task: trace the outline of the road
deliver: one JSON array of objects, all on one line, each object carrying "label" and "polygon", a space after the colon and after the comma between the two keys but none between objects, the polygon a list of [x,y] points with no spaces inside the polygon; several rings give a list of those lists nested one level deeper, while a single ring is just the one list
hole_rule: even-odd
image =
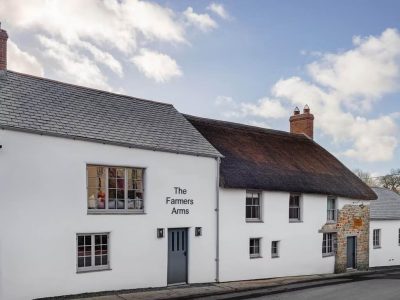
[{"label": "road", "polygon": [[203,299],[214,300],[231,299],[280,300],[335,300],[339,299],[348,300],[400,300],[400,271],[391,271],[380,274],[374,274],[337,281],[328,280],[323,282],[301,285],[296,285],[287,288],[294,291],[275,290],[277,291],[266,290],[252,291],[246,293],[235,293],[228,295],[200,298]]}]

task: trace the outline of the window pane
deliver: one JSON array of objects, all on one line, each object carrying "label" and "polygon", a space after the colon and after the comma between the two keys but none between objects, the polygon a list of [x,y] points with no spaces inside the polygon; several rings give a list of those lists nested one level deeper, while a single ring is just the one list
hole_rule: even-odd
[{"label": "window pane", "polygon": [[79,257],[78,260],[78,267],[84,267],[84,258],[83,257]]},{"label": "window pane", "polygon": [[116,188],[117,186],[116,181],[117,183],[117,180],[113,178],[109,178],[108,183],[108,187],[111,188]]},{"label": "window pane", "polygon": [[114,199],[110,199],[108,204],[108,208],[111,209],[115,209],[116,207],[116,200]]},{"label": "window pane", "polygon": [[100,209],[104,208],[105,194],[105,171],[104,167],[98,166],[87,166],[87,172],[88,176],[87,180],[88,186],[87,188],[88,192],[88,208],[91,209],[100,208]]},{"label": "window pane", "polygon": [[96,267],[97,265],[101,265],[101,256],[95,256],[95,263]]},{"label": "window pane", "polygon": [[118,189],[116,193],[117,198],[120,199],[124,199],[124,190],[122,189]]},{"label": "window pane", "polygon": [[91,257],[89,256],[90,257],[85,257],[85,265],[86,267],[91,266]]},{"label": "window pane", "polygon": [[124,178],[125,177],[124,174],[124,168],[118,168],[117,171],[117,178]]},{"label": "window pane", "polygon": [[102,258],[102,265],[107,265],[108,263],[107,258],[109,257],[107,255],[103,255]]}]

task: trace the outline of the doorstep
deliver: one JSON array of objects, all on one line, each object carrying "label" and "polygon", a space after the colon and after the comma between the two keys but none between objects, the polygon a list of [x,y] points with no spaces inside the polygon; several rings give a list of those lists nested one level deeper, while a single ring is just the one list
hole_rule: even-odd
[{"label": "doorstep", "polygon": [[254,291],[255,294],[260,293],[260,294],[277,293],[284,291],[303,289],[309,287],[334,284],[356,277],[367,275],[387,272],[393,270],[400,270],[399,266],[391,268],[375,268],[368,271],[356,271],[348,273],[299,276],[284,277],[265,279],[225,282],[219,283],[193,284],[155,288],[114,291],[93,293],[56,297],[50,299],[61,299],[65,300],[69,299],[80,300],[127,300],[140,299],[144,300],[177,299],[183,300],[214,296],[221,296],[226,295],[230,298],[235,298],[228,295],[231,295]]}]

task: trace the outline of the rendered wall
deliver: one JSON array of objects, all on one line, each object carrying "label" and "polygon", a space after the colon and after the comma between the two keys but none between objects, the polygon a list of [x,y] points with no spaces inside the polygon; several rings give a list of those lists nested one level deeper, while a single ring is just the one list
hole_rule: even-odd
[{"label": "rendered wall", "polygon": [[[400,249],[399,238],[400,220],[371,220],[370,227],[370,239],[369,237],[370,258],[369,256],[370,267],[391,266],[396,265],[400,265]],[[373,248],[373,229],[381,229],[381,248]]]},{"label": "rendered wall", "polygon": [[[216,176],[217,164],[215,159],[135,149],[1,130],[0,141],[3,147],[0,152],[0,299],[12,300],[110,290],[165,286],[167,282],[167,238],[157,239],[156,228],[189,227],[189,248],[188,263],[189,283],[210,282],[215,281],[216,225]],[[97,164],[139,167],[145,167],[145,215],[87,215],[86,164]],[[111,270],[78,274],[76,268],[76,233],[110,232],[110,260]],[[189,197],[194,199],[194,204],[189,207],[190,215],[171,215],[172,205],[165,205],[165,197],[174,196],[172,188],[176,186],[187,188]],[[197,225],[203,228],[201,237],[194,237],[194,229]]]},{"label": "rendered wall", "polygon": [[[262,192],[262,204],[263,221],[259,223],[246,223],[245,214],[246,191],[239,189],[220,189],[221,220],[220,259],[220,281],[229,281],[311,274],[334,273],[335,256],[322,257],[322,243],[323,235],[318,231],[326,223],[327,213],[327,197],[323,195],[313,195],[307,194],[303,195],[302,204],[303,215],[302,222],[296,223],[289,223],[289,193],[281,192]],[[250,237],[261,237],[261,252],[262,258],[249,258],[249,241]],[[271,258],[271,241],[280,240],[280,258]]]}]

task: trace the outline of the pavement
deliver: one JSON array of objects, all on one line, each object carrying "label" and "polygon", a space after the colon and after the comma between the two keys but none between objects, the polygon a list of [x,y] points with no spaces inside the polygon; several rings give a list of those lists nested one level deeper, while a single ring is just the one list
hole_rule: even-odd
[{"label": "pavement", "polygon": [[182,300],[189,299],[207,299],[211,300],[234,299],[246,299],[255,298],[272,300],[281,299],[314,299],[323,300],[338,299],[338,295],[342,293],[342,299],[364,299],[362,300],[375,299],[385,300],[394,299],[400,299],[400,268],[387,268],[367,271],[361,271],[339,274],[331,274],[285,277],[269,279],[202,284],[196,284],[176,286],[172,286],[161,288],[127,290],[97,293],[92,293],[70,296],[57,297],[53,299],[96,300],[127,300],[138,299],[145,300],[178,299]]}]

